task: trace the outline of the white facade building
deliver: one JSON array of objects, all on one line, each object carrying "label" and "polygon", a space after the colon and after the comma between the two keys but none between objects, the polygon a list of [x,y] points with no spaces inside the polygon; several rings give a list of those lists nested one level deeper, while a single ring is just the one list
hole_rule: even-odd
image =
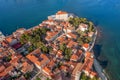
[{"label": "white facade building", "polygon": [[84,31],[88,30],[88,25],[86,24],[80,23],[82,24],[80,24],[78,29],[79,29],[84,32]]},{"label": "white facade building", "polygon": [[5,38],[5,36],[3,35],[1,31],[0,32],[0,41],[3,41]]},{"label": "white facade building", "polygon": [[54,15],[48,16],[49,21],[50,20],[52,19],[55,20],[65,20],[65,21],[69,19],[71,16],[73,19],[74,15],[63,11],[59,11]]}]

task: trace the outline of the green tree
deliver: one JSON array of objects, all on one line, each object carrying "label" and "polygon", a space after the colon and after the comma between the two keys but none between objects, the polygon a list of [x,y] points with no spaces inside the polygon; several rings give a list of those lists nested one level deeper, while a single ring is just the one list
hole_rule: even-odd
[{"label": "green tree", "polygon": [[89,32],[93,31],[94,33],[94,26],[93,22],[89,21],[89,29],[88,27]]},{"label": "green tree", "polygon": [[28,79],[32,76],[31,75],[29,72],[27,73],[23,76],[27,79]]},{"label": "green tree", "polygon": [[28,34],[23,34],[20,39],[20,41],[23,45],[26,41],[27,43],[30,38]]},{"label": "green tree", "polygon": [[88,78],[85,73],[82,73],[80,79],[81,80],[88,80]]},{"label": "green tree", "polygon": [[50,80],[48,77],[46,80]]},{"label": "green tree", "polygon": [[79,18],[80,23],[87,23],[88,22],[86,18]]},{"label": "green tree", "polygon": [[41,80],[38,76],[36,79],[37,80]]},{"label": "green tree", "polygon": [[42,52],[44,53],[48,53],[48,48],[46,46],[42,46],[41,49]]},{"label": "green tree", "polygon": [[48,48],[49,54],[53,49],[50,45]]},{"label": "green tree", "polygon": [[28,52],[32,52],[34,50],[34,46],[33,45],[28,48]]},{"label": "green tree", "polygon": [[78,45],[83,45],[84,42],[83,41],[81,37],[80,36],[77,40],[77,42],[80,44]]},{"label": "green tree", "polygon": [[42,34],[46,34],[47,31],[49,31],[49,29],[45,28],[41,28]]},{"label": "green tree", "polygon": [[72,50],[73,49],[67,48],[65,50],[65,59],[69,60],[71,56]]},{"label": "green tree", "polygon": [[64,53],[66,46],[64,43],[59,46],[60,50],[62,50]]}]

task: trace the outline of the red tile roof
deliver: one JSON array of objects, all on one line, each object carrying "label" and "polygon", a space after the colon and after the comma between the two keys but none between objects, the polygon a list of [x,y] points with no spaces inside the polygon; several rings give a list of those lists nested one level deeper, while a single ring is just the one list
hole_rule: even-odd
[{"label": "red tile roof", "polygon": [[78,45],[78,43],[73,41],[72,39],[71,41],[69,41],[68,45],[66,46],[70,48],[74,46]]},{"label": "red tile roof", "polygon": [[76,35],[72,33],[70,33],[66,34],[72,37],[71,38],[77,39],[76,38],[78,37]]},{"label": "red tile roof", "polygon": [[92,71],[89,73],[94,76],[97,76],[97,73]]},{"label": "red tile roof", "polygon": [[88,48],[89,48],[89,44],[87,43],[85,43],[84,45],[83,43],[83,47]]},{"label": "red tile roof", "polygon": [[58,11],[56,14],[56,15],[67,14],[69,13],[62,11]]},{"label": "red tile roof", "polygon": [[32,70],[33,66],[32,68],[32,64],[31,66],[26,60],[22,65],[22,70],[21,68],[22,72],[24,72],[25,73]]},{"label": "red tile roof", "polygon": [[67,71],[68,67],[63,65],[59,68],[62,69],[60,70]]},{"label": "red tile roof", "polygon": [[45,73],[46,74],[50,76],[50,75],[54,75],[53,74],[51,71],[48,67],[44,67],[43,70]]},{"label": "red tile roof", "polygon": [[70,59],[70,60],[77,61],[79,57],[75,54],[73,54]]},{"label": "red tile roof", "polygon": [[36,52],[34,50],[33,52],[27,55],[26,57],[32,62],[39,66],[41,66],[45,64],[47,64],[45,63],[49,61],[48,57],[44,54],[39,54],[39,56],[37,57],[32,53]]},{"label": "red tile roof", "polygon": [[90,52],[86,52],[86,57],[90,58],[91,57],[91,53]]},{"label": "red tile roof", "polygon": [[11,43],[13,39],[12,36],[9,36],[5,38],[8,43]]},{"label": "red tile roof", "polygon": [[4,65],[0,65],[0,74],[4,69],[5,71],[5,66]]}]

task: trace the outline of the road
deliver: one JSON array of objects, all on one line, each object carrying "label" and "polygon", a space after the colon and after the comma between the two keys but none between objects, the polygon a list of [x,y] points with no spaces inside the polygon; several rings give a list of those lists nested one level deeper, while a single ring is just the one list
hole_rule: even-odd
[{"label": "road", "polygon": [[107,80],[107,78],[103,72],[103,70],[99,63],[95,58],[94,60],[94,66],[96,70],[98,73],[98,74],[102,80]]}]

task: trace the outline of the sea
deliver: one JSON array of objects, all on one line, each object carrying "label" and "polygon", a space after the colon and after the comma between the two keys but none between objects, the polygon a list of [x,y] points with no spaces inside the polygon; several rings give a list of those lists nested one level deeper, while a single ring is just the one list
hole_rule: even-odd
[{"label": "sea", "polygon": [[6,36],[12,34],[16,29],[24,27],[25,28],[30,28],[42,22],[42,21],[47,19],[47,16],[54,14],[59,10],[67,11],[68,12],[73,13],[78,16],[87,18],[89,20],[93,21],[99,30],[99,33],[98,38],[95,45],[94,50],[95,53],[97,58],[110,80],[120,80],[120,0],[0,0],[0,31],[2,31]]}]

